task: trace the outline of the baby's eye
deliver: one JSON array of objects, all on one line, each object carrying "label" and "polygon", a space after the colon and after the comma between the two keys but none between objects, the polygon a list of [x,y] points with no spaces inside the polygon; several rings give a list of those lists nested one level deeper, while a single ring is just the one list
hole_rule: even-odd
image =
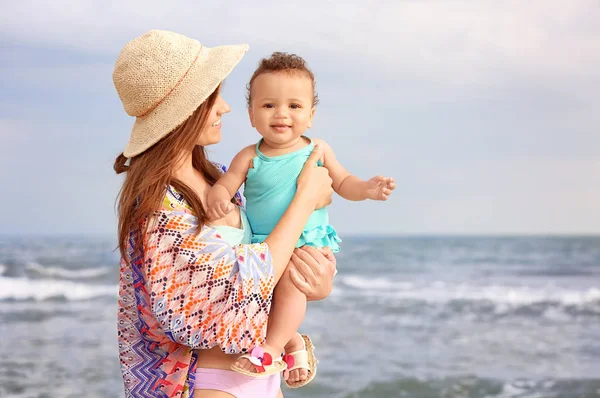
[{"label": "baby's eye", "polygon": [[291,104],[290,107],[292,109],[300,109],[301,107],[301,105],[297,104]]},{"label": "baby's eye", "polygon": [[274,104],[268,103],[266,104],[264,104],[263,107],[266,108],[273,108],[274,106]]}]

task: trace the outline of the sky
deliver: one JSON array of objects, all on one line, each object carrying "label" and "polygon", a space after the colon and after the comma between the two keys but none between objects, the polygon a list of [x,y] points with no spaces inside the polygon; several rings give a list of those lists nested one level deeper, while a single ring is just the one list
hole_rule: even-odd
[{"label": "sky", "polygon": [[112,71],[120,50],[129,41],[153,28],[171,30],[194,38],[208,46],[239,43],[250,43],[250,51],[226,81],[223,95],[233,110],[223,118],[223,141],[209,150],[210,159],[228,164],[238,150],[258,140],[259,134],[250,127],[244,101],[245,87],[259,60],[275,51],[293,52],[305,58],[316,76],[320,101],[310,135],[328,141],[345,168],[361,178],[383,175],[395,177],[398,187],[388,202],[349,202],[334,196],[329,218],[341,235],[534,234],[599,234],[600,228],[600,4],[595,0],[547,0],[540,2],[489,0],[428,0],[349,2],[314,0],[291,3],[276,1],[247,2],[149,1],[108,2],[87,0],[42,2],[21,0],[4,4],[0,19],[0,184],[2,188],[0,234],[114,235],[116,230],[115,200],[123,178],[112,171],[112,163],[126,144],[133,121],[124,111],[112,83]]}]

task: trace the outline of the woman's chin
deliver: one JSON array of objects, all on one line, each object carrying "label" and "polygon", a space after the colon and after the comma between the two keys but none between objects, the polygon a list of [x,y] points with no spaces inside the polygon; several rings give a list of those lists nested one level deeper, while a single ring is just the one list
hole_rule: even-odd
[{"label": "woman's chin", "polygon": [[208,131],[203,133],[197,143],[197,145],[206,146],[207,146],[219,143],[221,141],[222,135],[220,129],[216,131]]}]

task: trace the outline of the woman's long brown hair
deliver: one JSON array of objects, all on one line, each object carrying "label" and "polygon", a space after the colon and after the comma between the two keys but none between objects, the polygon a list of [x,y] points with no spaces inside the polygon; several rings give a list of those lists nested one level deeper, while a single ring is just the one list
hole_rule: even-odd
[{"label": "woman's long brown hair", "polygon": [[[126,173],[125,179],[118,197],[118,232],[119,246],[121,257],[129,264],[131,260],[127,252],[129,236],[132,231],[140,231],[133,243],[134,253],[139,253],[142,247],[143,237],[147,231],[148,225],[145,220],[156,211],[160,209],[168,185],[173,186],[178,192],[182,194],[191,207],[193,212],[198,218],[198,233],[206,221],[206,214],[200,199],[193,189],[172,175],[178,162],[185,151],[192,151],[192,159],[193,167],[201,173],[211,186],[215,184],[221,174],[216,167],[208,160],[203,147],[196,145],[198,138],[207,122],[212,108],[219,94],[220,86],[196,110],[186,121],[150,148],[129,160],[129,165],[125,164],[128,159],[121,153],[115,160],[114,169],[117,174]],[[144,225],[144,231],[139,229]]]}]

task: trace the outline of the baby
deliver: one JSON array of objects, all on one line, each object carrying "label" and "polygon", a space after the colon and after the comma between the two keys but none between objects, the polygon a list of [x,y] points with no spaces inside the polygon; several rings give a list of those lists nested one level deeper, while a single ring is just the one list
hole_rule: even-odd
[{"label": "baby", "polygon": [[[318,165],[326,167],[333,182],[333,189],[341,196],[349,200],[358,201],[367,199],[385,201],[395,188],[394,178],[377,176],[365,181],[351,174],[338,162],[332,149],[325,141],[305,136],[306,129],[311,128],[318,99],[315,89],[314,75],[300,56],[277,52],[270,57],[262,60],[249,82],[247,100],[249,117],[252,125],[262,137],[257,144],[246,147],[235,156],[228,170],[211,189],[208,196],[208,216],[213,219],[220,219],[234,209],[231,199],[245,182],[246,212],[252,231],[252,244],[264,241],[286,210],[295,194],[297,177],[316,144],[323,150],[323,157]],[[293,360],[288,362],[290,372],[287,382],[289,386],[296,387],[306,384],[314,377],[314,358],[310,352],[307,362],[306,344],[311,345],[306,336],[301,337],[297,332],[306,312],[306,297],[293,284],[286,271],[276,286],[273,299],[273,308],[269,317],[266,346],[261,348],[273,358],[280,358],[282,352],[293,353]],[[327,208],[313,211],[296,246],[308,245],[318,248],[328,254],[338,252],[340,239],[335,230],[329,223]],[[250,370],[258,376],[262,369],[255,370],[249,362],[257,364],[256,358],[245,356],[232,369],[239,371]]]}]

